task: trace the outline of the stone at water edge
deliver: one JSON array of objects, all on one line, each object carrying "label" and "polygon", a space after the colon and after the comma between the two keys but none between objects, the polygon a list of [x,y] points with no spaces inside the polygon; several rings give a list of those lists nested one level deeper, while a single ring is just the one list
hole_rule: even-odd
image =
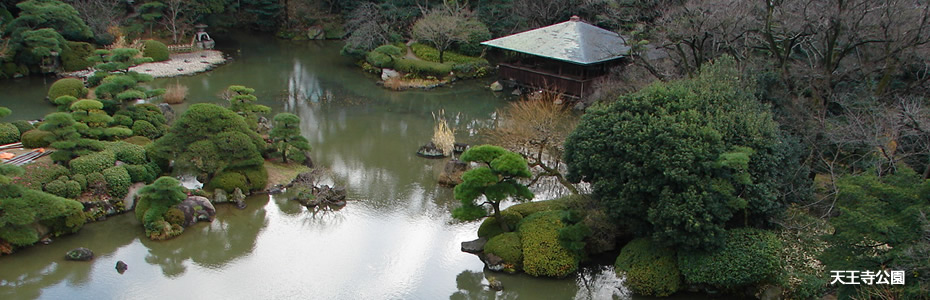
[{"label": "stone at water edge", "polygon": [[226,190],[220,189],[215,189],[213,202],[216,203],[224,203],[229,202],[229,200],[225,191]]},{"label": "stone at water edge", "polygon": [[166,124],[171,124],[173,121],[175,117],[175,112],[171,106],[169,104],[165,103],[159,103],[161,104],[157,104],[157,106],[161,111],[165,117],[166,121]]},{"label": "stone at water edge", "polygon": [[490,86],[490,89],[495,92],[499,92],[503,90],[504,88],[502,84],[498,81],[494,81]]},{"label": "stone at water edge", "polygon": [[280,184],[276,184],[267,190],[267,193],[271,195],[273,195],[280,194],[284,192],[284,186]]},{"label": "stone at water edge", "polygon": [[483,237],[477,239],[472,241],[462,242],[461,245],[461,251],[465,252],[474,253],[479,253],[484,251],[484,247],[488,240]]},{"label": "stone at water edge", "polygon": [[496,271],[500,271],[504,269],[504,265],[503,264],[504,262],[502,258],[496,255],[489,253],[485,253],[484,257],[484,261],[490,270]]},{"label": "stone at water edge", "polygon": [[128,268],[128,265],[124,262],[120,260],[120,261],[117,262],[115,268],[117,270],[119,274],[123,274]]},{"label": "stone at water edge", "polygon": [[488,280],[489,284],[489,288],[496,291],[502,291],[504,288],[502,282],[498,280],[494,277],[489,277]]},{"label": "stone at water edge", "polygon": [[454,186],[458,184],[462,183],[461,175],[466,171],[468,167],[468,163],[455,159],[453,159],[447,162],[443,170],[440,174],[438,182],[443,185]]},{"label": "stone at water edge", "polygon": [[211,221],[215,218],[216,211],[212,203],[207,198],[199,196],[190,196],[181,203],[176,206],[184,215],[184,223],[181,225],[186,228],[196,223],[201,220],[206,220]]},{"label": "stone at water edge", "polygon": [[401,76],[399,72],[392,69],[382,69],[382,73],[381,76],[382,80],[387,81],[388,79],[400,77]]},{"label": "stone at water edge", "polygon": [[66,253],[66,260],[77,261],[89,261],[94,258],[94,254],[91,250],[82,247],[71,250]]}]

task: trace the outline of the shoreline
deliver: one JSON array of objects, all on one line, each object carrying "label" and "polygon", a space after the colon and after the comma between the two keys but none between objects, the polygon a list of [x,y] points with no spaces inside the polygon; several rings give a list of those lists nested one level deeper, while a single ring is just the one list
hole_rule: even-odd
[{"label": "shoreline", "polygon": [[[144,74],[150,75],[154,78],[162,78],[193,75],[212,70],[217,66],[225,63],[228,61],[222,52],[217,50],[204,50],[200,51],[183,53],[172,53],[168,61],[145,63],[130,68],[129,70]],[[76,77],[85,79],[92,75],[94,71],[93,68],[72,72],[59,73],[58,77]]]}]

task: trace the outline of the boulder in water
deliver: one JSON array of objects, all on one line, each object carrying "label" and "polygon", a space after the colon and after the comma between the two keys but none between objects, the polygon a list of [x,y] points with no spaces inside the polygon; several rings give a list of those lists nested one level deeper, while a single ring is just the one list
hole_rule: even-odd
[{"label": "boulder in water", "polygon": [[246,206],[244,199],[245,201],[245,196],[241,190],[242,189],[236,188],[233,193],[231,201],[234,202],[239,209],[244,209]]},{"label": "boulder in water", "polygon": [[457,159],[453,159],[448,161],[445,166],[439,177],[439,183],[445,185],[450,186],[454,186],[462,183],[461,175],[467,170],[468,164]]},{"label": "boulder in water", "polygon": [[484,247],[488,240],[483,237],[477,239],[472,241],[462,242],[461,245],[461,251],[471,253],[480,253],[484,251]]},{"label": "boulder in water", "polygon": [[128,265],[124,262],[120,260],[116,263],[116,267],[115,267],[119,274],[123,274],[128,268]]},{"label": "boulder in water", "polygon": [[91,250],[82,247],[71,250],[66,253],[66,259],[73,261],[89,261],[94,258],[94,254]]},{"label": "boulder in water", "polygon": [[503,90],[504,88],[502,84],[498,81],[494,81],[490,86],[490,89],[495,92],[499,92]]},{"label": "boulder in water", "polygon": [[215,189],[213,203],[225,203],[229,202],[229,200],[225,191],[226,190],[220,189]]},{"label": "boulder in water", "polygon": [[175,117],[175,112],[171,106],[169,104],[165,103],[161,103],[156,105],[160,109],[164,116],[166,120],[166,124],[171,124],[173,121]]},{"label": "boulder in water", "polygon": [[212,203],[207,198],[199,196],[190,196],[181,203],[176,206],[183,213],[185,218],[182,227],[188,227],[202,220],[211,222],[215,217],[216,211]]}]

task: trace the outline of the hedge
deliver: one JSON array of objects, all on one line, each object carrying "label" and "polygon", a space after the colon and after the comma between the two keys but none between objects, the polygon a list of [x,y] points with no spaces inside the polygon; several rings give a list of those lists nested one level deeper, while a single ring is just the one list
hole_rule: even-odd
[{"label": "hedge", "polygon": [[163,43],[158,41],[152,40],[143,41],[144,48],[143,52],[143,56],[152,58],[155,62],[170,60],[169,50],[167,46]]},{"label": "hedge", "polygon": [[115,165],[116,159],[115,153],[111,151],[101,151],[78,157],[70,161],[69,165],[73,173],[78,174],[89,174],[95,172],[100,172]]},{"label": "hedge", "polygon": [[224,171],[218,174],[212,178],[208,184],[209,188],[206,190],[222,189],[228,193],[232,193],[236,188],[238,188],[243,191],[248,191],[249,187],[245,176],[237,172]]},{"label": "hedge", "polygon": [[65,198],[69,198],[73,199],[78,197],[82,191],[80,183],[76,181],[72,180],[62,180],[58,179],[60,180],[55,180],[45,185],[45,191],[51,194]]},{"label": "hedge", "polygon": [[515,211],[523,216],[529,216],[539,212],[558,210],[568,210],[574,208],[580,208],[580,202],[584,201],[584,196],[576,195],[564,197],[550,200],[521,203],[509,207],[505,210]]},{"label": "hedge", "polygon": [[616,271],[626,273],[626,286],[633,292],[640,295],[666,297],[680,290],[681,277],[677,262],[676,252],[670,249],[658,247],[648,238],[638,238],[628,243],[622,250],[615,263]]},{"label": "hedge", "polygon": [[452,71],[452,66],[448,64],[443,64],[419,60],[409,59],[396,59],[394,62],[394,68],[402,72],[423,75],[446,76]]},{"label": "hedge", "polygon": [[388,55],[395,56],[400,56],[404,54],[404,50],[396,46],[392,45],[383,45],[374,49],[372,52],[376,52]]},{"label": "hedge", "polygon": [[24,173],[15,182],[21,184],[25,187],[31,189],[41,191],[44,185],[63,176],[67,176],[70,175],[70,171],[66,167],[46,161],[42,161],[33,163],[23,166]]},{"label": "hedge", "polygon": [[22,120],[17,120],[10,123],[15,126],[20,132],[20,133],[24,133],[30,130],[36,129],[34,128],[36,127],[29,122],[30,121]]},{"label": "hedge", "polygon": [[64,78],[58,80],[51,85],[48,94],[48,99],[53,100],[61,96],[69,95],[79,99],[85,97],[89,90],[84,86],[84,82],[76,78]]},{"label": "hedge", "polygon": [[249,191],[260,191],[265,189],[267,185],[268,181],[268,175],[267,171],[263,165],[259,165],[254,167],[245,169],[236,170],[245,176],[247,181],[249,185]]},{"label": "hedge", "polygon": [[395,59],[391,56],[380,52],[374,51],[370,51],[372,52],[367,53],[365,57],[366,61],[372,65],[379,68],[393,68]]},{"label": "hedge", "polygon": [[120,199],[124,197],[128,192],[129,187],[131,184],[131,178],[125,167],[121,166],[116,166],[104,170],[102,173],[107,184],[108,194],[113,197]]},{"label": "hedge", "polygon": [[146,154],[144,146],[137,145],[123,141],[118,141],[116,142],[108,143],[107,148],[115,154],[115,159],[128,164],[144,164],[146,161]]},{"label": "hedge", "polygon": [[565,226],[561,221],[564,211],[548,211],[537,213],[524,218],[518,226],[523,250],[523,268],[526,273],[533,276],[542,276],[560,278],[564,277],[576,271],[579,264],[577,256],[569,250],[563,247],[559,239],[559,230]]},{"label": "hedge", "polygon": [[[478,237],[492,238],[500,234],[504,233],[501,228],[495,217],[489,217],[484,219],[477,232]],[[523,219],[523,215],[514,210],[506,209],[501,212],[502,217],[506,222],[511,230],[515,230],[518,223]]]},{"label": "hedge", "polygon": [[[419,43],[413,43],[410,47],[416,56],[426,61],[435,62],[439,63],[439,52],[437,49],[425,44]],[[485,58],[467,56],[449,50],[443,52],[443,63],[453,63],[457,64],[472,63],[479,63],[488,64],[488,62]]]},{"label": "hedge", "polygon": [[82,191],[86,189],[87,187],[87,182],[86,175],[82,174],[75,174],[70,177],[73,181],[77,182],[80,186]]},{"label": "hedge", "polygon": [[142,136],[133,136],[123,140],[123,141],[128,143],[145,147],[147,145],[153,142],[152,141],[152,140],[146,137]]},{"label": "hedge", "polygon": [[64,48],[60,56],[63,69],[68,72],[83,70],[93,66],[93,63],[88,61],[86,58],[92,54],[95,48],[91,43],[81,42],[67,41],[68,48]]},{"label": "hedge", "polygon": [[132,127],[133,135],[146,137],[150,139],[154,139],[160,136],[162,132],[159,131],[154,125],[149,122],[145,120],[138,120],[133,123]]},{"label": "hedge", "polygon": [[711,252],[683,252],[678,254],[678,264],[685,281],[692,284],[706,284],[725,291],[731,291],[751,285],[775,282],[782,268],[779,250],[782,246],[775,234],[767,231],[756,229],[743,228],[730,230],[727,235],[723,249]]},{"label": "hedge", "polygon": [[2,145],[19,142],[20,141],[21,133],[17,127],[10,123],[0,123],[0,145]]},{"label": "hedge", "polygon": [[142,182],[148,184],[152,183],[156,178],[156,174],[144,165],[124,165],[123,167],[126,169],[130,177],[131,182]]},{"label": "hedge", "polygon": [[485,245],[484,252],[489,254],[493,254],[503,259],[505,265],[506,265],[504,270],[512,273],[522,269],[523,257],[523,251],[520,236],[517,232],[508,232],[496,236],[490,239]]},{"label": "hedge", "polygon": [[33,224],[37,221],[50,225],[58,223],[62,226],[49,226],[55,236],[65,232],[76,232],[83,224],[83,207],[79,202],[60,197],[41,191],[27,189],[23,191],[21,197],[4,199],[4,201],[0,201],[0,211],[4,212],[0,217],[0,238],[18,246],[30,245],[38,241],[39,236]]},{"label": "hedge", "polygon": [[134,124],[133,120],[129,115],[117,114],[113,116],[113,120],[110,124],[114,126],[120,125],[121,126],[132,127]]}]

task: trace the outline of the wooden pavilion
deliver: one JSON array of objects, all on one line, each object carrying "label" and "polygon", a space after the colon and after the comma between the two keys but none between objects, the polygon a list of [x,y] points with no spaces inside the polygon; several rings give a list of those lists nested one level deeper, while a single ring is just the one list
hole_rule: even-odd
[{"label": "wooden pavilion", "polygon": [[596,79],[607,74],[609,69],[623,60],[630,48],[619,34],[581,21],[579,17],[574,16],[568,21],[482,42],[482,45],[517,53],[512,60],[498,65],[500,77],[506,80],[510,80],[521,86],[532,88],[545,88],[578,97],[585,97],[594,91],[593,83]]}]

